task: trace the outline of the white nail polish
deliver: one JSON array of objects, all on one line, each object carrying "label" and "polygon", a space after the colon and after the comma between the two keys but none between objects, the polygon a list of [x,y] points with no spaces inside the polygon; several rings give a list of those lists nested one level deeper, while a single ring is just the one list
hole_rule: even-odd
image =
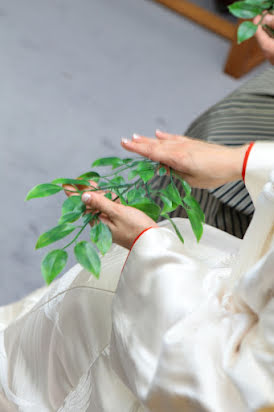
[{"label": "white nail polish", "polygon": [[133,134],[133,138],[132,136],[133,140],[139,140],[141,137],[137,134]]},{"label": "white nail polish", "polygon": [[91,197],[92,196],[88,193],[84,193],[82,196],[82,200],[84,203],[88,203],[90,201]]},{"label": "white nail polish", "polygon": [[126,138],[121,138],[121,142],[125,144],[126,144],[130,141]]}]

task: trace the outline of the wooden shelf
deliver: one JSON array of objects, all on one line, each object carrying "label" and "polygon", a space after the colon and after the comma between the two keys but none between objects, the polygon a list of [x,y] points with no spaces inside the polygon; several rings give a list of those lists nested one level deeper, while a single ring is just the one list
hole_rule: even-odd
[{"label": "wooden shelf", "polygon": [[224,72],[234,77],[239,78],[264,61],[265,58],[255,39],[253,38],[239,45],[237,43],[237,30],[238,24],[234,24],[212,12],[209,11],[187,0],[153,0],[153,1],[161,4],[183,16],[193,21],[203,27],[227,39],[232,42],[231,48],[226,62]]},{"label": "wooden shelf", "polygon": [[230,22],[226,19],[219,16],[214,13],[207,10],[195,4],[190,1],[184,0],[153,0],[161,4],[190,19],[209,30],[214,32],[229,40],[233,41],[235,33],[236,25]]}]

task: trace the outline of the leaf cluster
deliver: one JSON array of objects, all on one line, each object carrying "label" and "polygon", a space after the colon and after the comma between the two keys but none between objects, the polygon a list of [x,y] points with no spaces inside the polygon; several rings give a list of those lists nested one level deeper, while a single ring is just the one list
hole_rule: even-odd
[{"label": "leaf cluster", "polygon": [[272,37],[274,37],[274,31],[268,26],[263,24],[263,19],[265,15],[269,13],[273,14],[274,10],[274,0],[246,0],[235,2],[228,7],[231,14],[238,18],[245,19],[252,19],[258,15],[263,15],[259,23],[255,24],[251,21],[245,21],[239,25],[237,37],[239,44],[246,40],[247,40],[254,36],[259,26],[262,25],[266,32]]},{"label": "leaf cluster", "polygon": [[[164,188],[154,189],[151,182],[157,173],[161,176],[168,174],[166,168],[158,163],[145,158],[123,159],[116,157],[98,158],[91,167],[112,167],[111,173],[101,175],[96,171],[92,170],[82,174],[78,179],[59,178],[54,180],[50,183],[40,184],[31,189],[27,195],[26,200],[50,196],[65,190],[63,185],[71,185],[73,189],[73,195],[66,199],[62,206],[61,215],[56,226],[41,235],[37,240],[36,249],[44,248],[72,234],[74,235],[67,245],[62,248],[49,251],[42,261],[41,270],[46,283],[50,284],[65,267],[68,259],[67,248],[74,243],[74,254],[78,262],[88,271],[98,278],[100,274],[101,266],[100,254],[103,255],[108,252],[112,244],[112,235],[107,225],[100,221],[100,213],[93,213],[87,212],[85,204],[81,201],[81,195],[86,191],[93,191],[104,190],[106,197],[113,201],[119,199],[122,204],[133,207],[142,211],[156,221],[163,216],[170,221],[179,239],[184,242],[182,235],[174,222],[170,219],[169,214],[181,206],[186,210],[188,216],[197,241],[201,239],[203,231],[204,215],[198,203],[191,194],[191,187],[171,169],[169,176],[169,184]],[[79,237],[89,224],[91,224],[90,235],[90,241],[79,241]],[[174,177],[179,178],[184,194],[182,198],[174,181]],[[157,198],[160,202],[161,206],[155,202]],[[114,192],[116,197],[111,196]]]}]

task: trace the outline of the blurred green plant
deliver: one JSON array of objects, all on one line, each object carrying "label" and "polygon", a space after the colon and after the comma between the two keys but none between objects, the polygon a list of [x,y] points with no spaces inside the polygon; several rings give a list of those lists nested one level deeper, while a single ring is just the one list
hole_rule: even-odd
[{"label": "blurred green plant", "polygon": [[[185,241],[174,221],[168,215],[182,205],[188,216],[197,241],[200,240],[203,232],[204,214],[195,198],[191,194],[191,187],[171,169],[169,175],[170,180],[165,188],[157,189],[153,187],[152,180],[156,175],[163,176],[167,174],[167,169],[158,163],[145,158],[123,159],[116,157],[98,158],[91,167],[112,166],[112,173],[101,175],[95,171],[90,171],[83,174],[77,179],[69,179],[63,178],[54,180],[50,183],[41,184],[31,189],[27,195],[26,200],[50,196],[65,190],[62,185],[72,185],[74,196],[71,196],[64,201],[60,218],[57,226],[42,234],[38,239],[36,249],[45,247],[74,233],[72,240],[63,248],[50,251],[42,260],[41,269],[45,282],[49,285],[66,266],[68,257],[67,248],[73,244],[75,257],[80,264],[97,278],[99,278],[101,267],[99,252],[103,255],[108,252],[112,244],[112,235],[107,225],[100,221],[100,213],[87,213],[85,204],[81,201],[81,195],[86,191],[93,191],[104,190],[107,198],[114,201],[119,199],[122,204],[133,207],[142,211],[156,221],[162,216],[169,220],[181,242]],[[90,235],[90,242],[83,240],[79,242],[79,237],[89,224],[91,224]],[[184,194],[182,198],[173,178],[179,178]],[[154,201],[159,198],[161,206]],[[113,199],[112,193],[116,195]]]},{"label": "blurred green plant", "polygon": [[255,24],[251,21],[245,21],[240,24],[238,28],[238,32],[237,36],[239,44],[246,40],[247,40],[254,36],[260,24],[269,36],[274,38],[274,30],[269,26],[263,23],[264,17],[268,14],[274,14],[274,0],[245,0],[235,2],[228,7],[231,14],[238,18],[245,19],[252,19],[261,14],[261,18],[258,24]]}]

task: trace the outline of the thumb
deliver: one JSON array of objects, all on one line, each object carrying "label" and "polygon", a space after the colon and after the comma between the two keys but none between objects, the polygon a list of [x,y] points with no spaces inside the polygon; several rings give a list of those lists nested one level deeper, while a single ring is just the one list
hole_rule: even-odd
[{"label": "thumb", "polygon": [[85,192],[82,196],[82,201],[88,206],[92,209],[97,210],[100,212],[104,213],[106,215],[111,219],[113,219],[117,214],[117,204],[111,200],[110,200],[101,194],[99,194],[92,192]]},{"label": "thumb", "polygon": [[272,28],[274,28],[274,16],[269,14],[268,14],[264,17],[263,22],[263,24],[266,24]]}]

